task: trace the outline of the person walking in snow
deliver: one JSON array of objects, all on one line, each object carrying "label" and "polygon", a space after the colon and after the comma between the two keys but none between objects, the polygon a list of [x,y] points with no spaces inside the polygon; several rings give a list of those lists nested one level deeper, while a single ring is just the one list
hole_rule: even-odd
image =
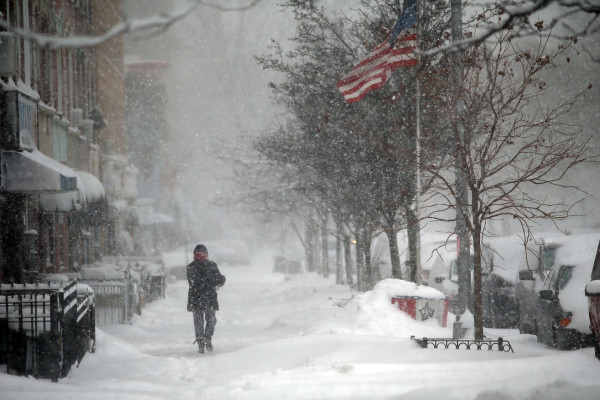
[{"label": "person walking in snow", "polygon": [[226,277],[220,273],[216,263],[208,259],[208,251],[205,245],[199,244],[194,248],[194,261],[187,266],[187,277],[189,285],[187,308],[188,311],[193,312],[193,317],[196,341],[198,344],[200,353],[204,353],[205,349],[209,352],[213,352],[212,338],[217,320],[216,317],[216,312],[219,308],[217,297],[217,289],[225,283]]}]

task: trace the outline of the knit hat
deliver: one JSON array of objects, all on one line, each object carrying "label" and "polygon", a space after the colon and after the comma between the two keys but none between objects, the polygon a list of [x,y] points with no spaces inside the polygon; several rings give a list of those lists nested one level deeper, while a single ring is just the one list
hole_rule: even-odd
[{"label": "knit hat", "polygon": [[195,253],[202,252],[208,255],[208,251],[205,245],[201,244],[199,244],[195,247],[194,252]]}]

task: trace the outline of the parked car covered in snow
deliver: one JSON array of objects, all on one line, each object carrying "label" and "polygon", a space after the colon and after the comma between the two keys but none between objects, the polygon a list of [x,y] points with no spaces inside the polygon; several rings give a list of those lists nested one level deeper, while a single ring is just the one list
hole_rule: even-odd
[{"label": "parked car covered in snow", "polygon": [[[437,249],[432,265],[430,277],[431,281],[430,286],[438,290],[444,294],[449,301],[449,311],[456,314],[458,310],[458,267],[456,253],[456,242],[450,242],[445,246]],[[473,272],[473,254],[471,254],[470,271]],[[467,308],[472,309],[470,301]]]},{"label": "parked car covered in snow", "polygon": [[588,298],[588,307],[590,322],[590,327],[594,338],[595,354],[598,359],[600,359],[600,242],[596,252],[594,263],[591,274],[591,281],[586,284],[585,293]]},{"label": "parked car covered in snow", "polygon": [[525,251],[521,237],[515,235],[489,238],[485,240],[483,249],[482,272],[482,299],[484,326],[495,328],[516,328],[518,324],[517,302],[515,294],[515,288],[518,276],[518,268],[519,262]]},{"label": "parked car covered in snow", "polygon": [[552,249],[552,256],[545,255],[546,266],[546,278],[542,284],[536,296],[533,318],[534,332],[540,342],[562,349],[573,349],[593,345],[587,301],[583,289],[588,281],[593,267],[600,234],[582,234],[555,239],[548,248]]},{"label": "parked car covered in snow", "polygon": [[521,255],[518,268],[518,278],[515,288],[515,296],[517,303],[517,310],[518,326],[520,333],[535,334],[535,320],[534,315],[539,291],[543,289],[544,282],[552,275],[555,264],[556,253],[559,248],[565,244],[570,242],[574,236],[567,236],[556,233],[536,235],[536,243],[529,242]]},{"label": "parked car covered in snow", "polygon": [[292,274],[298,274],[303,272],[303,268],[301,262],[295,259],[289,258],[285,256],[281,255],[274,256],[274,272],[282,273],[287,275]]}]

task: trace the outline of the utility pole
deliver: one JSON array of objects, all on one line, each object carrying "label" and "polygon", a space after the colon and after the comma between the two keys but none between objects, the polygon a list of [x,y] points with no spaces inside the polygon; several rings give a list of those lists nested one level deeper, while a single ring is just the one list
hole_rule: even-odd
[{"label": "utility pole", "polygon": [[[415,278],[414,282],[418,285],[422,285],[422,277],[421,254],[420,210],[421,180],[421,176],[420,172],[421,166],[420,128],[420,96],[421,98],[420,89],[419,75],[417,72],[416,79],[417,88],[416,93],[416,139],[415,147],[416,169],[415,207],[416,221],[417,226],[416,227],[417,235],[416,233],[415,254],[416,258],[414,263],[415,271]],[[421,33],[420,26],[420,13],[419,0],[415,1],[416,15],[417,40],[420,40]],[[417,65],[421,66],[421,60],[420,55],[417,55],[418,61]]]},{"label": "utility pole", "polygon": [[[457,123],[457,128],[455,168],[456,208],[457,259],[458,275],[458,310],[453,332],[454,338],[461,338],[465,335],[460,318],[465,311],[470,297],[471,286],[470,263],[470,243],[468,231],[466,225],[466,218],[468,218],[468,194],[465,176],[466,172],[462,156],[461,147],[465,142],[465,131],[460,119],[463,109],[463,105],[459,98],[462,85],[463,63],[463,54],[461,49],[455,49],[453,55],[453,71],[455,90],[453,117]],[[451,10],[452,40],[454,42],[462,40],[462,0],[450,0]]]},{"label": "utility pole", "polygon": [[[415,166],[414,197],[414,202],[410,204],[406,207],[407,229],[409,239],[408,260],[410,280],[418,285],[422,284],[421,258],[420,241],[420,235],[419,206],[421,190],[420,177],[420,151],[420,86],[418,76],[418,67],[415,72],[415,102],[416,106],[415,111],[415,145],[414,162]],[[419,40],[420,33],[419,6],[419,0],[416,0],[414,4],[415,8],[415,23],[417,40]],[[411,4],[411,0],[404,0],[402,10],[403,14],[407,8]],[[418,60],[417,65],[420,65],[420,55],[416,55]]]}]

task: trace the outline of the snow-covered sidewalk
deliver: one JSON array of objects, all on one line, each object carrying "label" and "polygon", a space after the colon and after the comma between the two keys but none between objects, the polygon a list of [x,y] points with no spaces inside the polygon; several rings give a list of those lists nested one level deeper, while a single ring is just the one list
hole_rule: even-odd
[{"label": "snow-covered sidewalk", "polygon": [[383,289],[357,296],[343,307],[335,305],[352,296],[349,290],[315,274],[304,274],[288,278],[271,272],[271,259],[266,257],[250,266],[220,268],[228,282],[219,291],[221,310],[217,314],[218,322],[214,339],[215,353],[199,355],[195,350],[191,313],[186,312],[187,282],[179,281],[168,285],[166,298],[149,305],[131,326],[114,326],[98,332],[97,353],[86,355],[79,367],[73,368],[70,376],[55,384],[48,381],[0,374],[0,399],[7,399],[275,399],[499,399],[597,399],[600,392],[600,362],[596,359],[592,348],[568,352],[560,352],[539,344],[532,335],[520,335],[514,330],[485,330],[488,337],[502,336],[511,341],[516,352],[421,349],[409,336],[451,337],[451,327],[439,328],[434,321],[416,322],[393,306]]}]

